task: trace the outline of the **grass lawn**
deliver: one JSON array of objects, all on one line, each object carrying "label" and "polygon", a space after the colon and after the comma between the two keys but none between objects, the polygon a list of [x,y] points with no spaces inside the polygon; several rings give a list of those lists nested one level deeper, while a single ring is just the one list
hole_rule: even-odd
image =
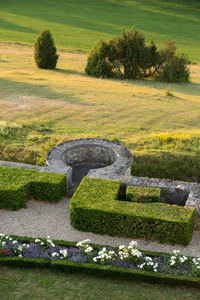
[{"label": "grass lawn", "polygon": [[91,276],[80,274],[54,273],[46,270],[0,267],[0,300],[36,300],[40,299],[45,300],[51,300],[55,299],[62,300],[68,300],[72,299],[79,300],[88,300],[103,299],[108,300],[134,299],[153,300],[157,299],[162,300],[185,300],[190,299],[195,300],[199,300],[199,290],[195,289],[170,287],[171,286],[155,285],[139,282],[133,282],[131,281],[97,278]]},{"label": "grass lawn", "polygon": [[200,3],[196,0],[133,0],[66,0],[59,0],[55,1],[51,0],[9,0],[5,1],[1,1],[0,20],[0,40],[6,42],[33,44],[37,36],[43,29],[47,28],[53,33],[57,47],[68,49],[90,50],[99,38],[108,39],[122,32],[122,28],[129,29],[135,27],[143,32],[149,42],[152,38],[160,47],[167,41],[176,40],[177,42],[178,51],[186,53],[192,61],[200,62],[200,46],[199,42],[200,12]]}]

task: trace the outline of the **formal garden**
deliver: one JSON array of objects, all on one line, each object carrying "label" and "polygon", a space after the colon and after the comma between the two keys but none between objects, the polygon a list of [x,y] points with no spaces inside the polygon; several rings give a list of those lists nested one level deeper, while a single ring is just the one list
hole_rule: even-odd
[{"label": "formal garden", "polygon": [[200,5],[196,0],[136,1],[105,0],[43,1],[10,0],[1,4],[0,17],[0,218],[0,299],[156,299],[199,299],[200,277],[200,257],[199,253],[200,233],[200,133],[199,129],[200,112],[199,108],[200,94],[200,47],[198,42]]}]

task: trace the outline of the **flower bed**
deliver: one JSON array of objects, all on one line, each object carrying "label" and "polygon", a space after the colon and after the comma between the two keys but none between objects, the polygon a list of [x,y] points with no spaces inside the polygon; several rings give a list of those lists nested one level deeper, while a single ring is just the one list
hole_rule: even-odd
[{"label": "flower bed", "polygon": [[138,250],[137,246],[137,242],[133,241],[126,245],[121,245],[117,247],[95,245],[89,244],[89,240],[76,243],[72,242],[58,241],[52,241],[49,237],[40,239],[36,239],[24,237],[12,237],[4,234],[0,234],[0,265],[4,265],[36,267],[48,267],[51,269],[72,272],[81,272],[98,275],[105,276],[123,277],[129,279],[141,280],[151,282],[175,284],[176,285],[184,285],[196,287],[200,287],[200,258],[187,257],[181,254],[178,250],[174,250],[172,255],[164,253],[160,253],[143,251]]}]

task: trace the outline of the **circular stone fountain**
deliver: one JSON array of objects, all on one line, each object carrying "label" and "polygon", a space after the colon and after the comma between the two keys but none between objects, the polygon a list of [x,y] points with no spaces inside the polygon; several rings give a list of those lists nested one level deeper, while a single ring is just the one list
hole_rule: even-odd
[{"label": "circular stone fountain", "polygon": [[47,164],[46,171],[67,174],[67,183],[68,191],[71,195],[77,187],[84,176],[94,177],[98,178],[117,179],[125,177],[126,178],[131,175],[132,156],[130,152],[127,148],[120,144],[101,139],[79,139],[62,143],[56,146],[49,151],[47,155]]}]

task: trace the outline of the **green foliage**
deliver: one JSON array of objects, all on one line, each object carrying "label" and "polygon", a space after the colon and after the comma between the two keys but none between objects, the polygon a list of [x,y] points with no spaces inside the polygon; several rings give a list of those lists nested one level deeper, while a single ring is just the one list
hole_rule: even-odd
[{"label": "green foliage", "polygon": [[76,229],[84,231],[91,231],[95,233],[106,234],[113,236],[135,237],[148,238],[154,240],[159,240],[162,242],[167,242],[187,245],[190,242],[193,230],[194,222],[194,209],[190,208],[170,205],[162,203],[153,203],[147,204],[123,201],[117,201],[120,187],[120,181],[89,178],[85,177],[74,194],[70,202],[70,215],[71,223]]},{"label": "green foliage", "polygon": [[14,210],[18,210],[22,207],[24,207],[27,201],[31,197],[41,200],[54,201],[59,201],[65,193],[66,187],[66,177],[67,176],[53,173],[41,172],[33,170],[29,170],[17,168],[5,167],[0,167],[0,209],[3,208]]},{"label": "green foliage", "polygon": [[106,61],[107,51],[109,51],[109,49],[107,43],[100,40],[95,46],[89,54],[88,58],[88,62],[86,68],[85,67],[85,72],[89,75],[93,77],[110,78],[112,78],[114,75],[112,71],[112,69],[109,63]]},{"label": "green foliage", "polygon": [[15,257],[6,257],[4,260],[0,259],[0,265],[4,266],[3,265],[15,267],[19,267],[36,268],[45,268],[49,267],[50,263],[51,262],[47,259],[43,258],[44,259],[33,258]]},{"label": "green foliage", "polygon": [[45,69],[55,69],[59,55],[56,54],[56,49],[54,45],[54,41],[51,34],[49,30],[44,30],[39,36],[35,44],[35,51],[34,55],[35,59],[35,62],[38,68]]},{"label": "green foliage", "polygon": [[154,42],[152,40],[150,45],[146,45],[144,36],[138,31],[135,29],[130,32],[123,31],[121,37],[116,37],[108,42],[100,40],[95,46],[90,53],[85,71],[88,75],[96,77],[109,78],[135,79],[138,78],[153,77],[159,80],[169,82],[189,82],[190,70],[186,67],[189,62],[186,56],[176,56],[175,51],[176,51],[175,42],[167,43],[165,50],[158,51]]},{"label": "green foliage", "polygon": [[188,59],[182,55],[183,56],[175,56],[167,63],[163,65],[161,69],[160,74],[157,75],[157,79],[160,81],[169,82],[175,82],[180,83],[189,82],[190,75],[190,71],[188,67],[187,68],[188,63]]},{"label": "green foliage", "polygon": [[128,186],[126,192],[126,200],[132,202],[143,203],[147,203],[160,202],[161,190],[158,188],[144,187]]},{"label": "green foliage", "polygon": [[164,152],[158,153],[137,153],[133,154],[133,161],[131,169],[131,174],[134,176],[146,177],[155,178],[168,179],[184,181],[189,182],[200,182],[200,175],[199,171],[200,167],[200,160],[199,156],[195,156],[183,154],[172,154]]},{"label": "green foliage", "polygon": [[101,265],[97,265],[89,263],[76,263],[68,261],[62,261],[58,260],[56,261],[52,261],[49,268],[55,271],[82,273],[103,277],[115,278],[119,278],[127,280],[136,280],[159,284],[157,283],[161,283],[168,284],[178,286],[183,286],[183,285],[195,287],[200,287],[200,283],[199,278],[192,278],[188,276],[179,276],[168,274],[160,274],[148,271],[129,269],[112,266],[106,267]]}]

